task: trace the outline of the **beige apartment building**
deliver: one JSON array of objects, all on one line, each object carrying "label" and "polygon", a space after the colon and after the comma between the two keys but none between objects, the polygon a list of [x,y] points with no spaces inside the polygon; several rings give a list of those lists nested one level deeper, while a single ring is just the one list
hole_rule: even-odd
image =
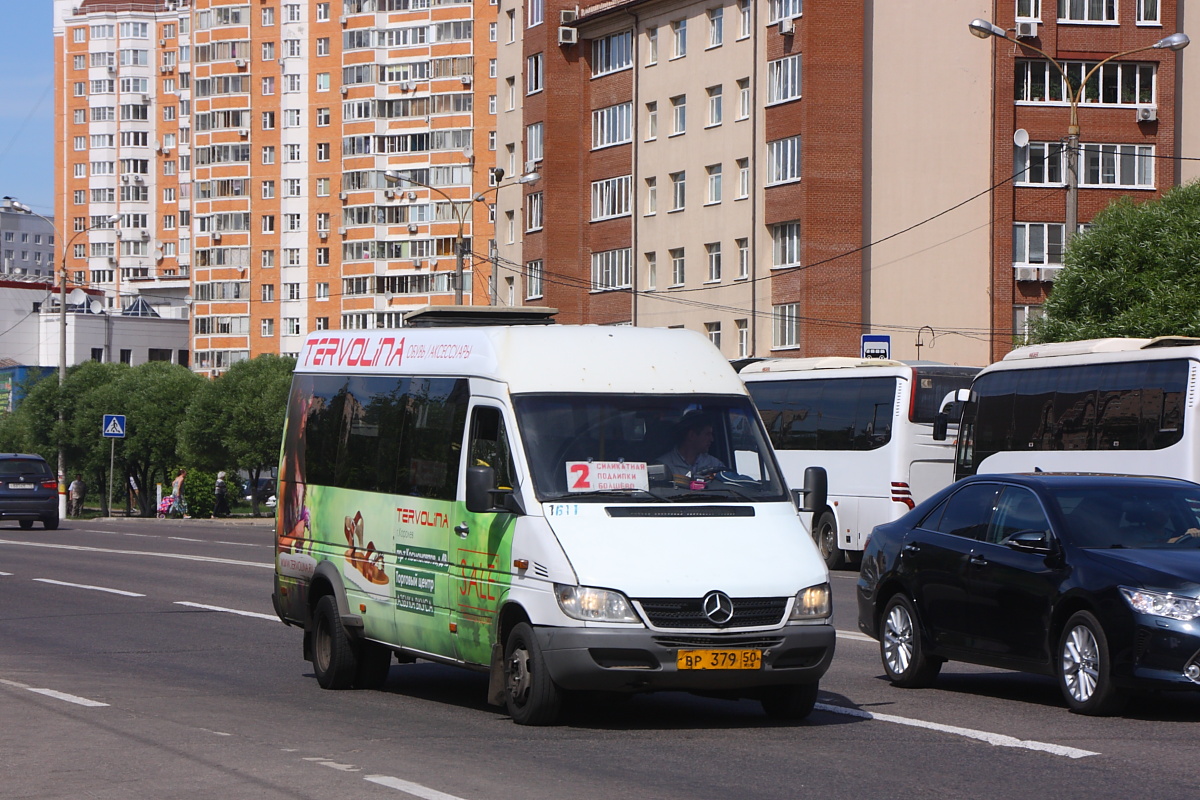
[{"label": "beige apartment building", "polygon": [[[192,368],[213,374],[258,353],[296,354],[308,332],[329,328],[395,327],[406,310],[432,303],[487,302],[489,270],[474,267],[486,259],[489,222],[490,171],[494,90],[489,85],[495,13],[485,0],[266,0],[251,3],[244,0],[54,0],[59,98],[56,126],[56,180],[71,282],[104,291],[109,305],[125,306],[139,296],[164,313],[188,313],[192,321]],[[463,281],[456,292],[456,259],[461,249]]]}]

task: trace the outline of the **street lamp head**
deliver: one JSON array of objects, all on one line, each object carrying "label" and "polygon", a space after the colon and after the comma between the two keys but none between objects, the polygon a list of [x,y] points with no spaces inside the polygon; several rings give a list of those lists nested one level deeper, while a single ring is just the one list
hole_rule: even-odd
[{"label": "street lamp head", "polygon": [[1182,32],[1178,32],[1170,35],[1160,40],[1152,46],[1155,49],[1168,49],[1174,51],[1178,51],[1188,46],[1190,40],[1188,36]]},{"label": "street lamp head", "polygon": [[118,214],[114,214],[107,217],[106,221],[110,223],[116,223],[121,221],[122,216]]},{"label": "street lamp head", "polygon": [[516,183],[523,184],[531,184],[537,182],[540,178],[540,174],[536,172],[531,172],[521,176]]},{"label": "street lamp head", "polygon": [[1005,31],[997,26],[982,18],[976,18],[969,23],[969,28],[972,34],[982,39],[986,39],[990,37],[1006,38]]},{"label": "street lamp head", "polygon": [[504,168],[500,167],[496,167],[492,169],[492,175],[495,183],[499,183],[504,178],[505,172]]}]

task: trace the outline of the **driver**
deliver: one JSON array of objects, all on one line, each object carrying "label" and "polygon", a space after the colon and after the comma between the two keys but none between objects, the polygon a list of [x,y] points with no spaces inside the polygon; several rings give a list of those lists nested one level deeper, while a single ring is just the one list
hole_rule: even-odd
[{"label": "driver", "polygon": [[694,411],[686,414],[676,426],[676,444],[674,448],[658,457],[657,461],[666,467],[675,483],[682,486],[689,486],[727,468],[725,464],[707,452],[714,441],[714,426],[711,417],[703,412]]}]

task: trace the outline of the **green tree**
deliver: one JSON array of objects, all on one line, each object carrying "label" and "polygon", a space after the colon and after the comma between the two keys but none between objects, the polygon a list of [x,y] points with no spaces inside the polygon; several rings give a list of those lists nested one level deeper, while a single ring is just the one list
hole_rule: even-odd
[{"label": "green tree", "polygon": [[[198,390],[180,430],[181,449],[189,462],[209,470],[228,469],[242,470],[249,474],[252,486],[257,486],[260,476],[277,466],[288,394],[295,362],[294,358],[271,355],[261,355],[256,358],[236,363],[226,372]],[[252,514],[258,515],[258,492],[252,492]]]},{"label": "green tree", "polygon": [[1200,336],[1200,181],[1172,189],[1160,199],[1139,203],[1122,197],[1096,216],[1090,230],[1073,238],[1065,254],[1064,267],[1045,306],[1046,317],[1033,326],[1032,337],[1037,343],[1109,337]]}]

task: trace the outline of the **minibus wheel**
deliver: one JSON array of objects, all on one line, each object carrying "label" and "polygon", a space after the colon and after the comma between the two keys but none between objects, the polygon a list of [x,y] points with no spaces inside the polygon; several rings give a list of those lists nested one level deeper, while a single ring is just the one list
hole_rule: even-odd
[{"label": "minibus wheel", "polygon": [[836,518],[831,512],[827,511],[820,515],[813,531],[813,536],[823,559],[830,570],[841,569],[846,564],[845,552],[838,547]]},{"label": "minibus wheel", "polygon": [[561,692],[550,677],[542,655],[540,646],[530,625],[523,622],[516,625],[510,633],[505,646],[504,673],[506,709],[515,723],[525,725],[550,725],[557,719],[561,705]]},{"label": "minibus wheel", "polygon": [[760,702],[768,717],[778,720],[800,720],[809,716],[815,705],[818,694],[818,682],[817,683],[770,687],[763,691]]},{"label": "minibus wheel", "polygon": [[312,643],[312,661],[314,672],[320,686],[326,689],[347,689],[353,685],[358,666],[353,647],[342,623],[335,599],[332,595],[324,595],[318,602],[315,610]]}]

